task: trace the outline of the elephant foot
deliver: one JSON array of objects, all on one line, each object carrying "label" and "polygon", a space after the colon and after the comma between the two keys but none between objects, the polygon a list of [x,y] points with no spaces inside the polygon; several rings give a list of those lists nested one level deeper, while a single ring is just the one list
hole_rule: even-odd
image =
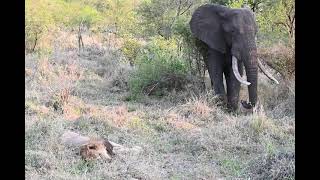
[{"label": "elephant foot", "polygon": [[218,101],[225,102],[227,102],[227,96],[224,94],[218,94],[216,95],[215,95]]},{"label": "elephant foot", "polygon": [[252,104],[245,101],[241,101],[241,113],[245,115],[249,115],[253,113],[253,108]]},{"label": "elephant foot", "polygon": [[246,114],[254,112],[253,111],[253,105],[250,103],[249,103],[246,101],[241,100],[241,106],[239,109],[239,104],[235,102],[231,102],[227,103],[226,110],[229,113],[235,114],[244,113]]},{"label": "elephant foot", "polygon": [[249,101],[249,103],[246,101],[241,100],[242,107],[244,107],[246,109],[252,109],[253,107],[253,106]]},{"label": "elephant foot", "polygon": [[237,103],[228,103],[227,106],[227,111],[230,113],[237,113],[239,108],[239,107]]},{"label": "elephant foot", "polygon": [[227,103],[227,99],[226,95],[222,94],[217,94],[219,95],[215,95],[216,99],[215,101],[218,107],[219,106],[225,106]]}]

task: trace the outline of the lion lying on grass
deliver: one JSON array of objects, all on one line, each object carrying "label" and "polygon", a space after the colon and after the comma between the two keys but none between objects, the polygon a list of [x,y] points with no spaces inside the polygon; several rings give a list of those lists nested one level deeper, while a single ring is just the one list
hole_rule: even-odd
[{"label": "lion lying on grass", "polygon": [[70,147],[78,147],[80,151],[79,153],[83,159],[88,160],[92,160],[102,158],[109,160],[110,160],[114,157],[116,153],[127,152],[136,152],[138,153],[142,151],[141,147],[137,146],[136,146],[132,148],[127,148],[119,144],[113,142],[106,139],[100,139],[87,137],[71,131],[66,131],[61,137],[61,141],[65,146]]}]

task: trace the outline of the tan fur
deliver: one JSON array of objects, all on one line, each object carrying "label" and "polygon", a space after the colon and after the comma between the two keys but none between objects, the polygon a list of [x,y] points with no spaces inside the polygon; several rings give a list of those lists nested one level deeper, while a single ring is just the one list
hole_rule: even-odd
[{"label": "tan fur", "polygon": [[80,149],[80,154],[83,159],[88,160],[97,159],[101,157],[107,159],[111,159],[114,154],[113,155],[112,148],[113,148],[111,144],[109,142],[109,144],[102,140],[91,140],[86,144],[81,146]]},{"label": "tan fur", "polygon": [[61,137],[61,142],[65,145],[71,147],[79,147],[80,149],[80,154],[83,159],[88,160],[97,159],[101,157],[110,160],[115,155],[114,151],[121,153],[129,152],[136,153],[140,153],[142,150],[142,148],[138,146],[132,147],[133,148],[128,148],[114,142],[108,140],[91,138],[90,137],[82,136],[80,134],[70,131],[66,131]]},{"label": "tan fur", "polygon": [[80,147],[80,155],[81,155],[83,159],[87,160],[92,159],[96,159],[101,157],[107,159],[111,159],[114,154],[113,151],[113,147],[108,140],[90,138],[71,131],[66,131],[61,137],[61,142],[65,145],[71,147]]}]

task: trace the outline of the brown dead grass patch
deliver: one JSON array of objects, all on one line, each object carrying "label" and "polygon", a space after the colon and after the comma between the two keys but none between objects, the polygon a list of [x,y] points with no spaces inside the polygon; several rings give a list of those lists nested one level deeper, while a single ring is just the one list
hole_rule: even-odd
[{"label": "brown dead grass patch", "polygon": [[26,68],[25,69],[25,76],[31,76],[33,72],[32,69]]},{"label": "brown dead grass patch", "polygon": [[38,71],[39,75],[38,78],[39,76],[40,83],[44,84],[42,85],[47,85],[50,80],[55,76],[53,72],[54,72],[54,70],[53,65],[49,62],[48,58],[45,57],[45,58],[39,60],[38,65],[37,73]]},{"label": "brown dead grass patch", "polygon": [[108,110],[107,117],[112,120],[112,122],[118,126],[123,126],[127,123],[129,118],[129,114],[127,106],[123,105],[119,105],[121,106],[112,107],[109,109]]},{"label": "brown dead grass patch", "polygon": [[81,113],[78,108],[68,105],[65,105],[64,108],[64,112],[63,114],[65,119],[68,120],[75,120],[79,118],[80,116],[81,118]]},{"label": "brown dead grass patch", "polygon": [[179,130],[190,130],[199,131],[200,129],[200,128],[193,124],[189,122],[187,122],[187,119],[176,113],[172,112],[171,113],[170,112],[166,118],[166,120],[170,125]]},{"label": "brown dead grass patch", "polygon": [[201,118],[208,118],[213,110],[208,104],[208,102],[203,98],[192,98],[194,99],[189,99],[185,105],[182,106],[184,107],[190,111],[194,114],[200,117]]},{"label": "brown dead grass patch", "polygon": [[278,129],[276,127],[272,120],[267,117],[265,113],[262,104],[259,108],[258,106],[257,108],[254,112],[252,116],[252,120],[250,125],[252,129],[253,129],[255,133],[259,134],[267,130],[274,131]]},{"label": "brown dead grass patch", "polygon": [[58,48],[65,49],[74,49],[78,48],[76,41],[77,43],[77,34],[75,33],[73,33],[61,31],[57,33],[57,36],[55,40],[55,44],[59,44]]},{"label": "brown dead grass patch", "polygon": [[280,43],[276,44],[273,45],[273,46],[266,48],[259,48],[259,50],[258,55],[263,56],[263,55],[267,55],[275,57],[280,57],[285,58],[292,57],[294,54],[293,49],[284,45]]},{"label": "brown dead grass patch", "polygon": [[76,81],[80,80],[83,76],[83,71],[80,67],[80,66],[75,63],[77,62],[72,62],[68,64],[60,65],[54,63],[49,61],[50,60],[46,57],[38,61],[38,67],[37,72],[39,73],[38,78],[40,84],[48,88],[55,89],[62,89],[66,87],[76,86],[75,85]]},{"label": "brown dead grass patch", "polygon": [[266,64],[270,66],[271,68],[275,70],[281,74],[283,78],[288,79],[290,79],[294,77],[295,73],[295,56],[294,49],[290,48],[280,43],[267,48],[259,48],[258,55],[258,57],[262,58]]},{"label": "brown dead grass patch", "polygon": [[82,116],[86,111],[86,106],[85,102],[81,101],[83,100],[75,96],[70,96],[68,100],[68,103],[65,103],[63,106],[63,114],[65,119],[70,120],[75,120]]},{"label": "brown dead grass patch", "polygon": [[40,116],[47,116],[52,113],[49,108],[43,105],[36,104],[31,102],[26,102],[25,106],[27,111],[31,113],[34,113],[39,115]]},{"label": "brown dead grass patch", "polygon": [[112,106],[107,106],[109,107],[98,105],[90,105],[86,108],[87,110],[86,115],[90,117],[92,117],[110,122],[116,126],[118,127],[122,127],[129,126],[131,121],[137,118],[140,118],[145,116],[143,112],[136,111],[132,112],[128,112],[128,108],[126,105]]}]

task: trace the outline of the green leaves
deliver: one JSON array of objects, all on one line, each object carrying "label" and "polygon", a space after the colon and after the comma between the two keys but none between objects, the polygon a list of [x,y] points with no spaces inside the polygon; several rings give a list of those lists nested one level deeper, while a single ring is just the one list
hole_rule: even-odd
[{"label": "green leaves", "polygon": [[240,8],[245,4],[246,4],[245,0],[234,0],[230,2],[229,2],[228,6],[232,8]]},{"label": "green leaves", "polygon": [[162,1],[154,0],[147,1],[143,1],[137,10],[139,16],[141,16],[141,25],[145,26],[144,32],[150,36],[160,35],[168,39],[172,37],[173,33],[172,34],[173,27],[179,18],[183,17],[186,22],[190,19],[193,9],[203,4],[200,0],[193,0],[195,1],[187,0],[166,0]]},{"label": "green leaves", "polygon": [[121,49],[127,60],[128,61],[133,65],[134,64],[137,57],[140,52],[142,46],[140,42],[136,39],[132,38],[126,38],[124,42],[124,44],[122,48]]},{"label": "green leaves", "polygon": [[75,11],[71,14],[69,15],[72,17],[69,22],[69,25],[73,26],[77,26],[81,23],[87,27],[89,28],[102,18],[99,13],[98,11],[91,7],[86,5],[87,6],[78,6],[74,7]]},{"label": "green leaves", "polygon": [[26,5],[26,9],[25,14],[26,12],[25,21],[25,34],[26,50],[29,51],[34,51],[38,42],[39,39],[41,39],[42,35],[46,33],[50,28],[54,27],[54,23],[55,24],[53,15],[51,14],[49,10],[50,6],[48,6],[49,3],[45,0],[26,0],[25,5]]},{"label": "green leaves", "polygon": [[171,39],[167,40],[160,36],[158,36],[153,38],[147,45],[142,53],[138,56],[137,61],[137,68],[135,72],[131,76],[129,82],[129,86],[131,94],[131,99],[136,99],[142,96],[145,90],[150,92],[154,89],[161,85],[158,84],[163,84],[164,79],[178,76],[182,75],[183,76],[188,72],[188,68],[185,60],[179,57],[177,51],[177,45],[175,40]]}]

